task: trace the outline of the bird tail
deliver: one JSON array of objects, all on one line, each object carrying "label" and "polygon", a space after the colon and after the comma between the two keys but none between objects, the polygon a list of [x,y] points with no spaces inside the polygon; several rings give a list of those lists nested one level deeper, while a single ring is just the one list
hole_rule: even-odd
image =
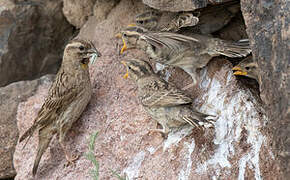
[{"label": "bird tail", "polygon": [[28,142],[32,136],[37,126],[34,125],[30,127],[19,139],[19,144],[21,142],[28,137],[29,137],[25,143],[22,149],[24,149]]},{"label": "bird tail", "polygon": [[32,171],[34,177],[36,173],[38,168],[39,163],[43,154],[48,147],[49,144],[53,136],[53,132],[52,130],[48,128],[45,128],[39,131],[39,137],[38,148],[36,157],[34,161],[33,169]]},{"label": "bird tail", "polygon": [[208,128],[209,127],[213,127],[214,123],[216,120],[216,116],[210,115],[205,114],[194,110],[192,110],[191,115],[183,118],[185,121],[191,125],[200,129]]},{"label": "bird tail", "polygon": [[33,136],[32,135],[34,132],[36,128],[36,126],[32,125],[34,126],[32,126],[19,138],[19,142],[21,142],[29,136]]},{"label": "bird tail", "polygon": [[216,52],[221,55],[234,58],[239,57],[244,57],[250,54],[252,50],[251,51],[250,44],[250,43],[248,39],[243,39],[236,42],[224,41],[222,40],[221,42],[222,44],[218,46],[217,47]]}]

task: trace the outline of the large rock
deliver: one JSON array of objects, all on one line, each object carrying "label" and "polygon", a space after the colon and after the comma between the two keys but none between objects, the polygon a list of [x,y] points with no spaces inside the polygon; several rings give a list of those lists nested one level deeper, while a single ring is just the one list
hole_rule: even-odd
[{"label": "large rock", "polygon": [[266,105],[267,112],[271,122],[269,126],[270,132],[273,133],[273,141],[275,155],[277,156],[281,163],[285,179],[290,179],[290,125],[290,114],[289,99],[290,83],[289,77],[290,73],[289,64],[290,57],[289,44],[290,31],[289,27],[290,17],[290,6],[289,1],[285,0],[277,2],[264,0],[260,1],[242,0],[241,2],[242,10],[247,28],[247,32],[252,43],[253,57],[258,63],[261,70],[261,77],[262,84],[260,88],[261,90],[261,96]]},{"label": "large rock", "polygon": [[[272,142],[265,130],[268,119],[256,92],[245,87],[235,79],[231,71],[231,65],[228,61],[221,59],[216,59],[200,72],[201,83],[195,89],[187,92],[196,97],[194,104],[201,112],[218,115],[215,129],[209,129],[203,132],[187,126],[169,134],[168,139],[163,139],[159,133],[149,133],[149,129],[154,129],[157,123],[147,115],[136,96],[136,86],[132,81],[122,79],[125,69],[119,60],[132,57],[144,58],[143,52],[135,50],[129,51],[122,55],[118,55],[122,43],[114,38],[117,32],[131,22],[136,14],[142,12],[143,7],[140,1],[132,1],[122,0],[109,15],[107,19],[99,23],[96,18],[90,17],[81,30],[79,36],[93,41],[103,56],[94,65],[90,66],[90,74],[94,92],[90,104],[67,137],[67,144],[81,155],[74,166],[64,166],[66,162],[63,152],[56,138],[52,140],[40,163],[38,172],[35,179],[90,179],[90,171],[93,167],[92,163],[86,159],[84,155],[88,150],[89,136],[96,131],[100,132],[95,143],[95,156],[100,165],[99,173],[100,179],[114,179],[112,171],[116,171],[122,175],[126,174],[129,179],[186,179],[258,179],[275,177],[279,179],[280,175],[277,169],[270,145]],[[19,105],[17,116],[20,134],[30,127],[48,91],[48,85],[39,86],[37,93]],[[35,157],[37,144],[37,135],[35,134],[28,143],[25,149],[22,149],[23,144],[18,144],[14,155],[14,162],[17,173],[16,179],[33,179],[31,172],[33,161]],[[178,86],[183,86],[187,76],[180,76],[180,70],[173,70],[170,81],[179,82]]]},{"label": "large rock", "polygon": [[113,10],[115,6],[120,0],[97,0],[94,6],[93,13],[94,17],[99,21],[97,22],[100,22],[106,19],[108,15],[111,11],[112,10]]},{"label": "large rock", "polygon": [[61,11],[62,5],[62,0],[50,0],[44,1],[40,0],[32,1],[27,1],[21,0],[17,1],[11,0],[6,0],[4,1],[0,1],[0,79],[0,87],[16,81],[32,79],[48,73],[55,73],[61,62],[62,54],[64,45],[71,36],[73,32],[73,28],[65,19]]},{"label": "large rock", "polygon": [[192,11],[201,8],[205,7],[209,4],[215,4],[231,1],[233,0],[208,0],[210,1],[203,0],[205,1],[197,0],[158,0],[160,1],[152,0],[143,0],[143,3],[153,8],[163,11],[179,12],[180,11]]},{"label": "large rock", "polygon": [[63,12],[66,18],[70,24],[74,25],[77,28],[81,28],[83,25],[93,13],[93,10],[94,4],[96,0],[80,0],[82,1],[76,0],[63,0]]},{"label": "large rock", "polygon": [[0,179],[14,177],[16,174],[13,163],[13,155],[18,138],[18,133],[16,117],[17,108],[19,103],[25,100],[32,95],[40,84],[45,84],[51,81],[54,76],[48,75],[39,79],[31,81],[22,81],[11,84],[5,87],[0,88],[0,115],[1,113],[0,123]]}]

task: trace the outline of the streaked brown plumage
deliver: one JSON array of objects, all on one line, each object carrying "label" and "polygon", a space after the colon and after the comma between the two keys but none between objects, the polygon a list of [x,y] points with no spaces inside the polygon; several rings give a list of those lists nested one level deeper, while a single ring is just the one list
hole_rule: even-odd
[{"label": "streaked brown plumage", "polygon": [[229,2],[213,6],[209,6],[205,8],[199,9],[193,12],[162,12],[155,10],[146,11],[136,16],[135,21],[136,25],[144,28],[150,31],[176,32],[180,30],[181,28],[186,27],[192,27],[188,31],[192,33],[205,34],[209,34],[217,31],[221,29],[230,22],[231,19],[238,13],[240,9],[240,5],[238,1]]},{"label": "streaked brown plumage", "polygon": [[72,161],[74,159],[66,149],[64,142],[65,136],[72,125],[80,116],[90,100],[92,94],[92,90],[90,80],[88,66],[91,57],[96,55],[100,57],[100,54],[90,42],[84,40],[76,39],[67,44],[64,52],[62,64],[58,72],[54,81],[49,90],[48,95],[37,116],[34,121],[33,125],[20,137],[19,142],[21,142],[28,137],[32,136],[35,130],[39,132],[38,136],[39,140],[38,149],[33,168],[33,175],[35,175],[37,171],[38,165],[43,154],[47,148],[52,138],[56,134],[58,134],[60,143],[64,151],[68,161]]},{"label": "streaked brown plumage", "polygon": [[121,51],[122,54],[126,49],[137,48],[145,51],[149,58],[157,62],[168,65],[176,66],[181,68],[185,71],[191,76],[193,80],[193,84],[197,83],[196,69],[204,67],[208,63],[212,57],[222,55],[230,57],[243,57],[248,55],[251,51],[248,40],[241,40],[237,42],[232,42],[197,34],[193,34],[190,37],[175,33],[163,32],[139,32],[134,29],[138,29],[138,27],[131,27],[121,32],[124,45]]},{"label": "streaked brown plumage", "polygon": [[121,62],[127,67],[127,76],[135,81],[138,87],[138,97],[141,103],[145,109],[150,115],[154,119],[161,125],[163,129],[154,130],[164,133],[164,135],[167,135],[171,128],[181,126],[188,123],[193,126],[200,128],[212,126],[214,116],[210,116],[197,111],[192,105],[192,99],[189,97],[182,91],[178,89],[172,84],[167,82],[161,78],[156,75],[153,71],[152,67],[145,61],[134,59],[130,60],[126,60]]},{"label": "streaked brown plumage", "polygon": [[146,29],[150,31],[166,31],[175,32],[179,30],[181,29],[179,28],[193,26],[197,24],[199,20],[198,17],[194,16],[193,13],[187,12],[180,13],[168,12],[162,12],[162,13],[157,11],[151,10],[152,11],[147,11],[136,16],[135,20],[137,25]]}]

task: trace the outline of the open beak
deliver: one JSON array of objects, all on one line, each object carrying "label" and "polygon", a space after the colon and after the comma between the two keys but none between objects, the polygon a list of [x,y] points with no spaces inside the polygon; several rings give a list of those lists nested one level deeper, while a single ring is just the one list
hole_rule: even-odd
[{"label": "open beak", "polygon": [[123,52],[127,50],[127,48],[125,40],[122,38],[123,44],[123,46],[120,52],[122,55],[123,53]]},{"label": "open beak", "polygon": [[137,25],[135,24],[130,24],[126,27],[135,27]]},{"label": "open beak", "polygon": [[121,62],[126,68],[126,74],[122,77],[125,79],[127,79],[129,74],[128,69],[128,67],[125,61],[121,61]]},{"label": "open beak", "polygon": [[232,74],[237,75],[241,75],[246,76],[248,73],[242,70],[239,66],[236,66],[231,69],[235,72]]}]

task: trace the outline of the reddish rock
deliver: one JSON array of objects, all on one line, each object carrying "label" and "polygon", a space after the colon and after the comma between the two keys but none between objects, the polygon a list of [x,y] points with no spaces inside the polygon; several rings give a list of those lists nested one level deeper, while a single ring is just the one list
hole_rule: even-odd
[{"label": "reddish rock", "polygon": [[[175,179],[264,179],[279,178],[278,169],[270,146],[272,142],[265,130],[268,120],[257,93],[244,86],[233,76],[230,63],[223,59],[216,59],[210,62],[208,66],[200,71],[200,84],[194,89],[188,90],[189,95],[196,97],[194,103],[198,110],[208,114],[217,115],[217,121],[214,128],[201,131],[188,126],[173,130],[165,140],[159,133],[149,133],[149,129],[156,128],[156,122],[149,117],[140,104],[136,96],[136,86],[132,81],[122,79],[125,69],[120,61],[125,58],[146,58],[142,52],[136,50],[128,51],[122,55],[118,55],[121,45],[120,40],[116,40],[114,36],[121,28],[132,22],[135,15],[143,10],[144,6],[140,2],[122,0],[109,15],[107,19],[99,23],[94,17],[90,17],[81,30],[79,36],[93,41],[103,55],[94,65],[90,66],[90,74],[94,93],[88,107],[69,133],[67,139],[69,145],[80,157],[73,166],[64,167],[66,161],[56,137],[52,141],[50,146],[44,154],[39,166],[38,172],[35,179],[90,179],[90,171],[93,167],[92,163],[86,159],[84,155],[88,150],[88,143],[90,135],[96,131],[100,132],[95,142],[95,156],[100,165],[99,173],[101,179],[116,179],[112,173],[113,170],[130,179],[156,179],[160,180]],[[48,89],[48,85],[43,85],[38,88],[37,93],[19,106],[17,116],[19,131],[21,135],[31,124],[43,102]],[[31,172],[33,162],[36,153],[37,139],[36,133],[28,143],[26,148],[22,150],[23,144],[18,144],[14,156],[14,162],[17,173],[16,179],[33,179]],[[183,82],[188,83],[185,76],[180,76],[181,71],[174,68],[169,81],[178,82],[179,87],[184,86]]]},{"label": "reddish rock", "polygon": [[13,155],[18,138],[19,134],[17,127],[16,114],[19,103],[26,100],[29,97],[34,94],[37,88],[40,84],[44,84],[51,81],[53,76],[48,75],[39,79],[31,81],[23,81],[12,83],[10,85],[0,88],[0,112],[1,116],[0,121],[0,164],[0,179],[11,178],[15,176],[16,174],[13,163]]}]

